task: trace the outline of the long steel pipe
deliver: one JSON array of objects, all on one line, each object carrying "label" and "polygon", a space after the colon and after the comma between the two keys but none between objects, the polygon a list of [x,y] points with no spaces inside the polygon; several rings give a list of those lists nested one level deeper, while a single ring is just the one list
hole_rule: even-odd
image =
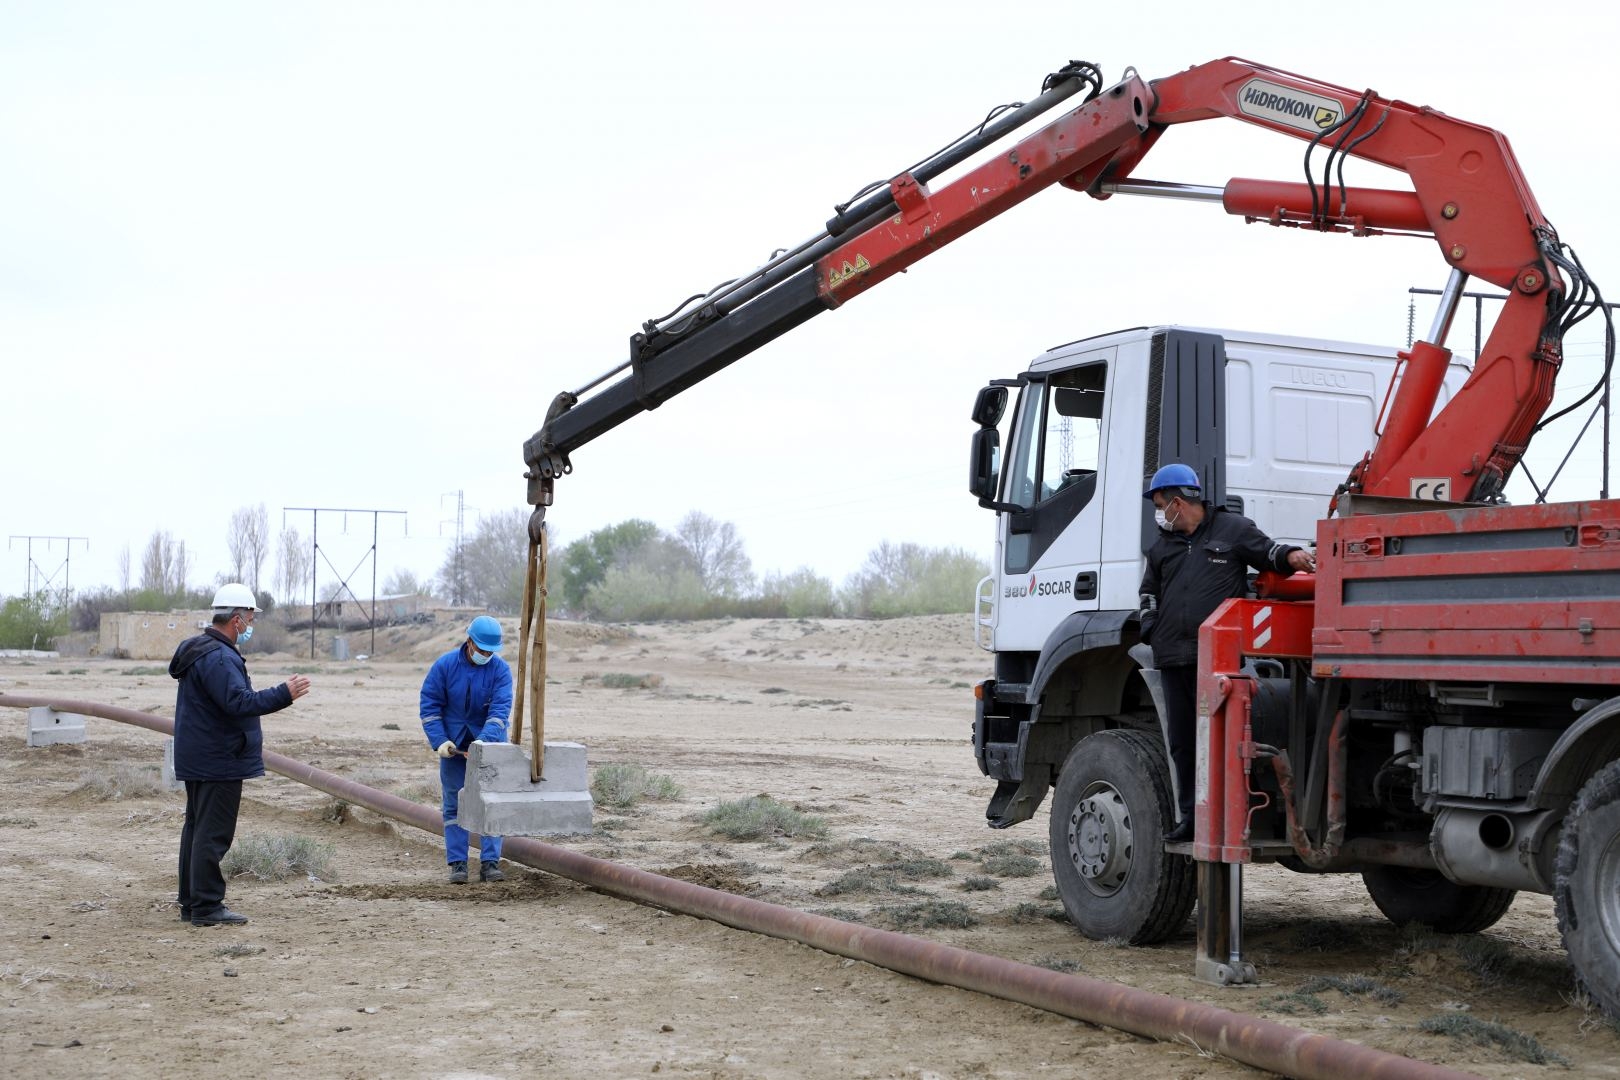
[{"label": "long steel pipe", "polygon": [[[1291,1077],[1334,1080],[1349,1076],[1387,1080],[1460,1080],[1469,1074],[1190,1001],[1079,975],[1064,973],[746,898],[592,857],[527,838],[506,838],[505,857],[631,900],[806,945],[923,979],[1017,1002],[1065,1016],[1167,1042],[1186,1043],[1256,1067]],[[443,830],[437,810],[354,782],[274,752],[264,751],[266,768],[349,802],[438,835]],[[164,717],[110,705],[36,695],[0,694],[0,707],[42,707],[118,721],[172,736],[173,722]]]}]

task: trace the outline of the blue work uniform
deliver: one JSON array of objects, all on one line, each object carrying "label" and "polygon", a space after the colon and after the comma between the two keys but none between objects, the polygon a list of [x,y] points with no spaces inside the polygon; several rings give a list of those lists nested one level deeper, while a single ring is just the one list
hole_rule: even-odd
[{"label": "blue work uniform", "polygon": [[[436,749],[447,740],[464,752],[473,741],[506,742],[513,695],[511,667],[497,654],[482,666],[472,663],[464,644],[438,658],[429,670],[421,689],[419,715],[430,746]],[[440,777],[447,863],[467,862],[469,832],[453,822],[457,815],[460,789],[465,785],[466,757],[440,758]],[[480,859],[484,862],[500,861],[501,837],[481,836]]]}]

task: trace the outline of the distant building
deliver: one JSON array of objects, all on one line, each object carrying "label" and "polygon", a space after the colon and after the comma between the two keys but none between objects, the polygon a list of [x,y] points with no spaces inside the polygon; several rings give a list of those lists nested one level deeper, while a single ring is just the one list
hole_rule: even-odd
[{"label": "distant building", "polygon": [[101,656],[145,660],[169,660],[180,642],[199,633],[211,623],[212,611],[201,611],[143,612],[107,612],[100,616],[98,651]]}]

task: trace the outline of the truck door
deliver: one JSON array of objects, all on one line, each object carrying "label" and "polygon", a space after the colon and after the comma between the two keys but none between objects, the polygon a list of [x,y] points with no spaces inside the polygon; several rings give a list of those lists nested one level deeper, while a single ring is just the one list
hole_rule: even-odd
[{"label": "truck door", "polygon": [[1038,650],[1054,627],[1075,610],[1094,610],[1098,607],[1103,499],[1100,468],[1106,454],[1110,349],[1070,368],[1032,373],[1020,401],[1002,491],[1002,500],[1021,509],[1000,514],[995,639],[996,650]]}]

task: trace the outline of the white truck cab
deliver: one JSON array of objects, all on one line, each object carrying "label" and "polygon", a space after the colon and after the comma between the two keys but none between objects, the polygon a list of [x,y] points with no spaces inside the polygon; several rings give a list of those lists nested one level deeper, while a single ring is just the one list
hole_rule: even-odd
[{"label": "white truck cab", "polygon": [[[1157,533],[1144,484],[1161,464],[1183,461],[1200,473],[1207,501],[1242,512],[1274,539],[1310,547],[1336,488],[1375,442],[1375,426],[1400,360],[1389,348],[1229,330],[1160,326],[1129,329],[1060,346],[1041,355],[1018,378],[997,380],[979,392],[969,488],[998,518],[993,571],[979,586],[976,615],[979,644],[995,654],[995,677],[981,685],[973,738],[980,768],[999,784],[986,815],[999,828],[1030,817],[1048,792],[1073,744],[1095,731],[1124,726],[1155,735],[1161,729],[1141,664],[1133,658],[1144,553]],[[1454,361],[1437,409],[1467,378],[1468,367]]]}]

